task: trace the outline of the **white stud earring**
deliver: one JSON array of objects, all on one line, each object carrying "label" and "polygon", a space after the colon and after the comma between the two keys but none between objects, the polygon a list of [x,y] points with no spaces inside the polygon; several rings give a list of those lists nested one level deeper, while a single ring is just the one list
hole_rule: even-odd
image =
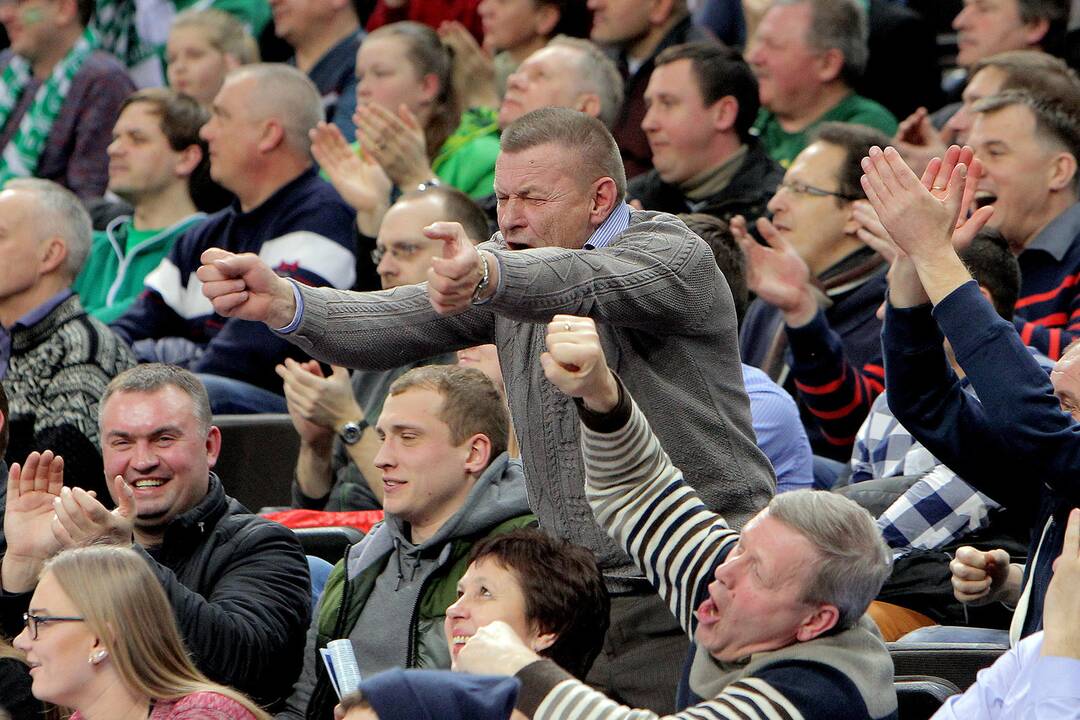
[{"label": "white stud earring", "polygon": [[95,665],[99,664],[107,658],[108,654],[106,650],[102,649],[92,654],[88,660],[89,663]]}]

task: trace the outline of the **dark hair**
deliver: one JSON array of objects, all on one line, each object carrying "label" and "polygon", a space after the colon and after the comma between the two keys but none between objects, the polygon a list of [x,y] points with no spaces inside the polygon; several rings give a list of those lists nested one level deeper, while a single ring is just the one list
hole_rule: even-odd
[{"label": "dark hair", "polygon": [[0,419],[0,460],[5,455],[9,439],[10,431],[10,423],[9,404],[7,396],[2,384],[0,384],[0,415],[3,415]]},{"label": "dark hair", "polygon": [[[625,198],[626,186],[626,176],[619,148],[610,132],[600,120],[578,111],[566,108],[546,107],[529,112],[511,123],[504,129],[500,142],[501,151],[505,153],[516,153],[547,144],[552,144],[571,151],[580,161],[577,171],[590,182],[601,177],[611,177],[616,184],[617,194],[616,200],[621,201]],[[573,173],[576,168],[566,168],[567,173]]]},{"label": "dark hair", "polygon": [[[822,123],[811,136],[810,142],[824,142],[841,148],[846,154],[837,176],[838,192],[851,198],[862,199],[866,197],[861,185],[862,169],[861,162],[873,146],[885,147],[891,143],[890,139],[880,131],[863,125],[835,122]],[[842,203],[841,198],[836,198],[838,204]]]},{"label": "dark hair", "polygon": [[439,197],[443,203],[444,213],[443,221],[459,222],[463,226],[467,237],[476,242],[482,242],[487,240],[491,237],[490,227],[486,214],[467,194],[451,186],[444,184],[429,186],[422,190],[412,190],[405,193],[399,198],[398,202],[409,201],[432,195]]},{"label": "dark hair", "polygon": [[506,404],[493,382],[478,369],[454,365],[430,365],[411,369],[392,383],[389,390],[389,396],[395,396],[412,389],[426,389],[439,393],[444,400],[437,417],[449,427],[452,443],[459,445],[475,434],[482,434],[489,438],[492,446],[491,460],[507,450],[510,418]]},{"label": "dark hair", "polygon": [[1039,47],[1046,52],[1055,55],[1062,55],[1065,49],[1065,40],[1069,16],[1069,0],[1018,0],[1017,3],[1021,20],[1025,23],[1029,23],[1044,19],[1048,21],[1048,27],[1046,33],[1039,42]]},{"label": "dark hair", "polygon": [[[435,158],[443,145],[460,123],[461,109],[452,78],[453,59],[451,50],[443,44],[434,29],[418,22],[400,21],[379,27],[368,35],[368,39],[385,35],[401,39],[406,45],[406,57],[421,78],[429,74],[435,75],[438,81],[439,91],[432,103],[431,112],[425,131],[426,148],[430,160]],[[390,109],[396,113],[396,108]]]},{"label": "dark hair", "polygon": [[141,90],[137,90],[124,99],[120,107],[121,114],[127,107],[136,103],[145,103],[153,107],[152,112],[160,117],[160,127],[174,151],[180,151],[197,144],[205,151],[206,145],[199,136],[200,129],[209,119],[209,114],[195,99],[168,88],[149,88]]},{"label": "dark hair", "polygon": [[1035,132],[1040,138],[1061,146],[1080,162],[1080,86],[1074,86],[1059,96],[1037,95],[1027,90],[1009,90],[979,100],[973,107],[974,112],[988,113],[1015,105],[1022,105],[1030,110],[1035,120]]},{"label": "dark hair", "polygon": [[159,363],[145,363],[129,368],[112,379],[106,387],[98,406],[100,427],[107,403],[114,395],[122,393],[153,393],[168,387],[175,387],[190,398],[192,406],[192,412],[202,431],[209,432],[213,418],[207,392],[202,382],[191,372],[178,366]]},{"label": "dark hair", "polygon": [[689,60],[699,91],[706,106],[711,106],[723,97],[731,96],[738,102],[738,111],[735,123],[735,128],[742,142],[748,142],[751,136],[750,131],[758,114],[760,106],[758,84],[747,62],[739,52],[722,44],[714,42],[693,42],[667,48],[658,55],[655,62],[656,67],[680,60]]},{"label": "dark hair", "polygon": [[986,288],[990,295],[994,308],[1003,319],[1012,320],[1020,290],[1021,278],[1020,266],[1016,257],[1009,249],[1008,244],[1001,232],[995,228],[984,227],[975,237],[969,245],[958,252],[959,257],[978,284]]},{"label": "dark hair", "polygon": [[735,240],[728,223],[717,217],[703,213],[687,213],[678,216],[691,230],[705,241],[712,251],[717,265],[726,280],[732,295],[738,323],[740,326],[749,302],[749,291],[746,280],[746,265],[745,256]]},{"label": "dark hair", "polygon": [[601,573],[591,552],[585,548],[552,536],[538,529],[518,529],[510,532],[489,536],[476,544],[470,553],[469,564],[489,558],[513,574],[520,586],[525,600],[525,619],[544,633],[553,633],[557,636],[553,644],[539,653],[582,680],[601,649],[609,621],[610,601]]}]

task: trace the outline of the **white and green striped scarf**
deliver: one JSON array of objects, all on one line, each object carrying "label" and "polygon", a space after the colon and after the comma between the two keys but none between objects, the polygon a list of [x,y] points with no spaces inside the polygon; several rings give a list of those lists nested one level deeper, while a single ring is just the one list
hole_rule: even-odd
[{"label": "white and green striped scarf", "polygon": [[[97,38],[92,30],[87,29],[66,56],[58,63],[49,77],[40,86],[14,134],[0,157],[0,187],[13,177],[28,177],[34,175],[47,138],[64,102],[74,77],[97,45]],[[0,76],[0,128],[5,127],[22,94],[31,80],[32,74],[30,62],[15,54]]]}]

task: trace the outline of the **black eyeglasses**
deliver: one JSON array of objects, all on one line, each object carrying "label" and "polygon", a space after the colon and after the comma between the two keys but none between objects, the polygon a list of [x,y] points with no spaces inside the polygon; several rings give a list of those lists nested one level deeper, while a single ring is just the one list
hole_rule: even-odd
[{"label": "black eyeglasses", "polygon": [[831,191],[794,180],[786,180],[780,183],[779,188],[785,189],[796,194],[803,194],[818,197],[837,197],[849,201],[854,201],[862,198],[847,194],[836,191]]},{"label": "black eyeglasses", "polygon": [[39,629],[41,625],[53,622],[66,622],[85,621],[85,618],[72,616],[51,616],[37,615],[27,612],[23,614],[24,623],[29,630],[33,640],[37,640]]}]

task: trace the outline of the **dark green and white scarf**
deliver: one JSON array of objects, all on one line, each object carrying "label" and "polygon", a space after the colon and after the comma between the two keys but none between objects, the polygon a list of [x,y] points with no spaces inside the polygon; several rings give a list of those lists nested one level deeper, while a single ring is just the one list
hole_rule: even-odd
[{"label": "dark green and white scarf", "polygon": [[136,0],[98,0],[90,25],[95,31],[100,39],[99,47],[117,57],[127,68],[133,68],[156,53],[158,48],[152,43],[146,42],[140,37],[136,25]]},{"label": "dark green and white scarf", "polygon": [[[49,77],[40,86],[0,158],[0,187],[13,177],[33,177],[52,126],[58,116],[75,76],[97,45],[97,38],[93,30],[87,29],[69,52],[56,66]],[[30,62],[15,54],[0,76],[0,128],[4,128],[32,77]]]}]

